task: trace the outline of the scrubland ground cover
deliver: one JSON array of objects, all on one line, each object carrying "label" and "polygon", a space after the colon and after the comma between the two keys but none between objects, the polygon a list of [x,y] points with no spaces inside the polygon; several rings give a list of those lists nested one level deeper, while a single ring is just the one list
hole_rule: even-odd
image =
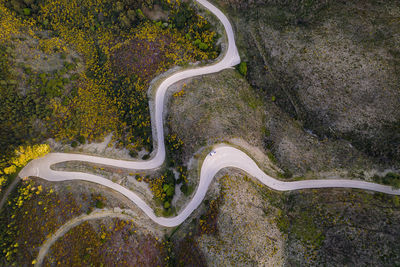
[{"label": "scrubland ground cover", "polygon": [[194,265],[199,266],[235,266],[239,265],[252,266],[287,265],[314,266],[318,265],[335,266],[343,264],[354,265],[365,265],[384,266],[399,263],[399,247],[396,243],[399,233],[399,197],[376,193],[336,189],[310,190],[282,193],[274,192],[250,178],[229,170],[226,175],[220,175],[212,186],[199,212],[187,220],[171,237],[174,248],[171,256],[176,266]]},{"label": "scrubland ground cover", "polygon": [[167,134],[166,142],[167,148],[167,165],[178,172],[182,181],[181,191],[188,197],[196,186],[198,178],[198,164],[194,163],[203,156],[194,155],[206,147],[223,142],[230,142],[235,138],[242,139],[253,147],[263,149],[264,122],[265,118],[263,107],[264,103],[244,79],[234,70],[225,70],[219,73],[192,79],[176,85],[170,99],[168,106],[167,126],[166,130]]},{"label": "scrubland ground cover", "polygon": [[[178,184],[183,194],[190,195],[194,185],[187,178],[189,158],[201,147],[239,137],[256,147],[263,147],[271,162],[280,163],[284,171],[281,178],[289,178],[292,172],[303,175],[309,171],[321,172],[341,167],[358,166],[362,168],[371,164],[370,155],[394,160],[398,155],[396,149],[398,113],[394,108],[398,94],[394,77],[398,77],[398,49],[392,45],[396,38],[398,9],[389,1],[380,7],[370,1],[365,9],[355,3],[310,1],[309,6],[293,5],[287,11],[279,4],[253,7],[246,2],[230,1],[232,18],[238,30],[240,46],[244,48],[246,62],[237,67],[241,76],[232,70],[194,80],[173,93],[166,137],[168,162],[155,178],[142,173],[116,173],[147,183],[159,208],[159,215],[170,216],[176,214],[172,203]],[[0,105],[0,126],[3,133],[0,138],[2,183],[7,184],[20,166],[14,159],[19,155],[15,149],[21,145],[31,145],[51,137],[74,146],[99,139],[112,132],[117,146],[128,148],[134,157],[142,149],[150,151],[152,145],[147,93],[150,80],[171,66],[215,58],[219,49],[215,44],[217,36],[210,24],[186,3],[129,1],[3,0],[0,6],[0,92],[4,105]],[[82,223],[55,243],[46,260],[45,265],[110,265],[121,264],[191,266],[221,265],[246,266],[278,264],[299,265],[379,265],[398,264],[399,198],[349,190],[311,190],[288,193],[276,193],[247,178],[231,172],[214,183],[216,193],[210,193],[201,210],[162,242],[150,234],[136,233],[136,224],[115,219]],[[124,206],[119,202],[93,191],[60,186],[54,187],[45,182],[24,180],[8,201],[0,216],[1,264],[29,265],[36,256],[38,246],[67,220],[96,208]],[[389,174],[372,178],[377,181],[398,186],[398,174]],[[116,171],[90,166],[92,172],[102,174]],[[393,149],[383,142],[381,147],[375,146],[386,137],[394,144]],[[366,22],[362,25],[357,16],[349,16],[348,10],[356,11]],[[364,122],[372,128],[366,135],[360,130]],[[386,121],[387,110],[393,110],[394,121]],[[380,129],[384,129],[382,136],[367,137]],[[238,17],[240,10],[246,10],[246,16]],[[374,109],[371,113],[365,112],[364,106]],[[368,74],[367,84],[360,82]],[[250,40],[251,50],[243,40]],[[376,7],[382,12],[370,13]],[[244,78],[259,91],[250,87]],[[365,143],[366,149],[359,151]]]},{"label": "scrubland ground cover", "polygon": [[[175,65],[183,65],[193,61],[213,59],[219,54],[216,44],[217,35],[205,18],[197,14],[194,8],[185,3],[175,2],[163,2],[119,1],[115,2],[78,0],[70,1],[32,1],[4,0],[0,2],[2,19],[1,54],[1,93],[5,103],[1,107],[1,124],[3,131],[1,148],[12,151],[14,146],[29,143],[35,143],[50,137],[63,142],[72,142],[73,146],[89,141],[97,140],[112,132],[114,140],[120,146],[131,150],[133,155],[144,148],[148,151],[152,150],[151,130],[147,93],[149,82],[158,74]],[[155,5],[169,16],[163,20],[153,21],[145,16],[141,9],[146,8],[150,11]]]},{"label": "scrubland ground cover", "polygon": [[[371,1],[363,8],[354,0],[347,3],[334,1],[312,1],[309,6],[302,6],[305,2],[295,1],[290,10],[278,1],[251,5],[251,2],[217,1],[229,14],[238,31],[238,43],[244,53],[243,59],[248,63],[237,68],[253,87],[248,94],[257,97],[261,92],[265,116],[261,127],[251,133],[263,132],[260,138],[250,135],[248,142],[261,142],[267,155],[283,169],[282,178],[301,175],[307,178],[336,177],[367,179],[396,186],[398,182],[398,175],[392,173],[373,176],[379,170],[396,167],[394,150],[398,149],[398,133],[395,119],[391,121],[398,112],[397,53],[398,10],[393,1],[379,2]],[[398,261],[398,246],[393,243],[398,234],[397,215],[398,198],[353,190],[313,190],[279,194],[262,187],[256,186],[263,199],[260,210],[272,218],[266,224],[268,229],[275,228],[281,237],[276,239],[282,245],[274,251],[281,264],[296,265],[386,265]],[[239,136],[246,140],[246,135],[240,135],[257,123],[257,116],[244,116],[251,113],[247,110],[229,119],[231,112],[221,101],[226,90],[222,80],[232,88],[238,88],[236,78],[223,79],[227,74],[216,74],[211,85],[204,76],[199,83],[195,80],[178,89],[173,96],[168,121],[169,130],[183,141],[183,154],[179,155],[184,162],[188,162],[191,156],[200,147],[214,143],[213,137],[223,128],[223,138],[242,127]],[[239,227],[232,229],[238,222],[228,219],[217,229],[228,229],[226,236],[210,234],[199,237],[197,230],[204,222],[199,219],[188,220],[172,237],[176,245],[175,260],[183,266],[187,264],[203,265],[207,262],[211,265],[232,265],[241,259],[244,265],[258,265],[261,259],[244,251],[250,246],[253,252],[259,249],[244,243],[247,237],[237,237]],[[238,213],[237,207],[241,197],[228,210],[231,217]],[[380,131],[383,122],[388,123],[393,131]],[[233,97],[229,103],[231,107],[237,107],[235,93],[229,92]],[[268,239],[264,233],[260,234],[248,233],[251,239],[261,237]],[[355,134],[350,137],[343,133],[352,129]],[[359,37],[356,29],[362,29],[364,39]],[[231,132],[221,126],[233,124]],[[366,73],[375,73],[368,76],[368,83],[364,82]],[[192,102],[190,111],[183,104]],[[388,134],[384,142],[375,141]],[[220,106],[224,107],[223,112],[215,112]],[[360,15],[355,17],[349,14],[353,11]],[[337,133],[330,135],[325,132],[329,130]],[[220,118],[218,123],[213,123],[214,118]],[[382,12],[376,13],[377,4]],[[246,187],[236,180],[233,185],[237,184]],[[212,210],[206,203],[205,209]],[[365,132],[359,130],[365,126]]]},{"label": "scrubland ground cover", "polygon": [[169,134],[182,141],[178,152],[171,155],[174,161],[187,163],[192,156],[196,152],[202,147],[226,141],[237,137],[243,139],[253,146],[263,147],[263,140],[264,121],[265,117],[263,109],[263,102],[243,78],[238,73],[233,70],[225,70],[220,73],[194,79],[178,88],[171,98],[167,123]]},{"label": "scrubland ground cover", "polygon": [[243,266],[266,266],[279,265],[283,263],[283,250],[284,240],[279,230],[274,221],[279,209],[265,202],[258,192],[257,185],[253,183],[246,177],[230,173],[230,174],[219,177],[218,182],[221,187],[220,195],[215,199],[208,202],[209,207],[207,212],[199,218],[198,223],[200,231],[200,237],[196,240],[200,249],[204,254],[209,266],[217,265],[232,266],[236,264]]},{"label": "scrubland ground cover", "polygon": [[[42,142],[49,138],[76,147],[81,144],[101,139],[112,132],[115,146],[128,149],[133,158],[140,150],[152,151],[152,138],[147,93],[150,82],[155,76],[175,65],[185,65],[191,62],[216,59],[220,49],[216,43],[218,35],[210,24],[193,5],[176,1],[117,1],[59,0],[55,1],[37,0],[30,1],[14,0],[1,0],[0,5],[0,92],[2,102],[0,106],[0,147],[1,185],[7,185],[16,174],[19,166],[11,171],[10,161],[17,155],[15,149],[22,145],[31,145]],[[157,201],[161,203],[165,216],[175,213],[171,203],[175,190],[175,178],[171,170],[166,170],[158,179],[150,180],[146,179]],[[178,183],[185,182],[185,170],[181,167]],[[175,141],[169,137],[168,144],[177,149]],[[183,191],[191,191],[185,184]],[[148,159],[149,155],[144,155],[142,159]]]},{"label": "scrubland ground cover", "polygon": [[[79,171],[93,174],[104,177],[129,189],[137,194],[153,208],[159,216],[170,216],[175,214],[175,208],[172,203],[177,189],[176,186],[180,185],[181,191],[186,192],[190,190],[187,179],[187,170],[184,168],[178,168],[176,177],[172,168],[162,168],[156,171],[138,171],[126,170],[105,166],[97,166],[96,164],[92,164],[79,162],[64,162],[66,163],[55,164],[54,169],[62,171]],[[183,190],[182,188],[185,184],[188,188]]]},{"label": "scrubland ground cover", "polygon": [[399,156],[399,76],[399,7],[397,1],[256,1],[219,0],[217,2],[229,15],[237,30],[237,41],[243,61],[247,62],[247,71],[246,78],[255,89],[262,94],[267,102],[265,109],[267,113],[266,128],[269,132],[265,136],[266,144],[271,150],[282,168],[286,168],[295,174],[302,175],[313,172],[334,172],[339,169],[348,170],[366,170],[398,168]]},{"label": "scrubland ground cover", "polygon": [[[269,148],[265,148],[264,137],[267,132],[265,125],[266,115],[264,109],[265,102],[262,98],[246,81],[236,70],[225,70],[219,73],[192,79],[176,85],[168,106],[168,112],[166,133],[175,140],[177,144],[173,146],[169,145],[168,154],[169,162],[173,165],[182,166],[188,169],[186,177],[189,186],[195,188],[198,181],[198,170],[204,153],[203,149],[222,142],[226,142],[237,146],[249,152],[257,161],[264,170],[274,175],[280,175],[284,178],[285,172],[275,166],[276,162]],[[272,155],[268,159],[267,155]]]},{"label": "scrubland ground cover", "polygon": [[94,221],[86,221],[76,226],[70,230],[53,244],[45,259],[43,266],[80,266],[84,265],[107,266],[165,266],[166,258],[166,249],[165,242],[157,239],[149,234],[144,234],[138,229],[133,220],[129,221],[118,219],[103,219]]},{"label": "scrubland ground cover", "polygon": [[15,264],[22,266],[30,263],[36,258],[39,246],[53,233],[63,224],[70,219],[83,213],[89,213],[94,209],[111,208],[117,205],[122,208],[126,206],[111,194],[105,191],[101,193],[95,187],[82,184],[78,186],[65,184],[56,184],[37,179],[24,179],[8,199],[0,214],[1,223],[0,240],[1,251],[0,256],[2,264]]},{"label": "scrubland ground cover", "polygon": [[319,265],[334,266],[343,264],[360,266],[365,265],[383,266],[398,265],[400,261],[399,255],[400,249],[397,241],[399,237],[399,223],[400,209],[398,196],[391,196],[378,193],[364,192],[356,190],[309,190],[287,194],[284,198],[285,205],[278,219],[278,224],[282,232],[288,235],[285,245],[285,257],[288,264],[293,265]]},{"label": "scrubland ground cover", "polygon": [[3,193],[5,187],[17,176],[19,171],[30,161],[36,158],[41,157],[45,155],[50,152],[50,147],[45,144],[40,145],[26,146],[21,146],[13,152],[15,156],[7,160],[0,162],[0,193]]}]

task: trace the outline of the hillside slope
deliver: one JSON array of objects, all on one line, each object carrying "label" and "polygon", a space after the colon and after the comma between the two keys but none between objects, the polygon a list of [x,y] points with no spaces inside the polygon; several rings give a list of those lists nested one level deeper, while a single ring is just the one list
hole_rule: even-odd
[{"label": "hillside slope", "polygon": [[[323,146],[321,140],[349,144],[338,149],[346,154],[366,154],[370,159],[386,168],[398,165],[400,157],[400,92],[399,88],[400,66],[400,51],[398,46],[400,35],[400,9],[396,1],[317,1],[240,1],[218,0],[218,4],[227,11],[236,28],[238,42],[242,57],[248,64],[247,78],[252,86],[259,89],[265,96],[270,105],[275,105],[299,124],[305,134],[303,139],[309,139],[316,134],[318,141],[316,146]],[[271,130],[271,135],[266,137],[266,144],[271,148],[282,165],[299,172],[314,168],[310,162],[293,164],[293,151],[298,150],[299,155],[308,152],[304,147],[293,142],[289,142],[281,136],[290,135],[289,131],[273,134],[277,123],[273,120],[267,120],[267,129]],[[337,158],[334,153],[327,157],[338,162],[337,167],[348,165],[348,156]]]}]

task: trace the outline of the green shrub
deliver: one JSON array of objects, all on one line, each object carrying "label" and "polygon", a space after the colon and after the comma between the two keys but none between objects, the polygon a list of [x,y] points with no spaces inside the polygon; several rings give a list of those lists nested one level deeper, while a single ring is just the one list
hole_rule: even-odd
[{"label": "green shrub", "polygon": [[79,79],[79,74],[76,73],[70,76],[72,77],[70,79],[74,81],[75,80]]},{"label": "green shrub", "polygon": [[268,151],[267,154],[268,157],[272,163],[276,164],[277,162],[276,158],[275,157],[272,152]]},{"label": "green shrub", "polygon": [[64,65],[64,67],[69,71],[74,70],[76,69],[76,65],[72,63],[66,62],[65,60]]},{"label": "green shrub", "polygon": [[135,158],[139,155],[138,154],[136,150],[130,150],[129,153],[130,156],[134,158]]},{"label": "green shrub", "polygon": [[141,9],[137,9],[136,12],[137,18],[140,20],[144,20],[146,18]]},{"label": "green shrub", "polygon": [[174,23],[178,29],[183,29],[186,25],[190,24],[192,19],[194,15],[194,11],[190,9],[189,5],[186,3],[182,3],[179,10],[176,14],[173,19]]},{"label": "green shrub", "polygon": [[283,178],[288,179],[293,177],[293,176],[292,172],[286,169],[285,168],[282,174],[281,172],[278,176],[281,178]]},{"label": "green shrub", "polygon": [[71,147],[76,148],[78,146],[78,142],[77,141],[73,141],[71,144]]},{"label": "green shrub", "polygon": [[171,208],[165,209],[163,210],[162,214],[164,217],[168,217],[172,216],[175,212],[175,208],[173,207],[169,207]]},{"label": "green shrub", "polygon": [[175,177],[174,173],[170,170],[168,169],[164,174],[166,178],[165,181],[165,183],[175,185],[176,181],[175,182]]},{"label": "green shrub", "polygon": [[383,176],[375,175],[373,176],[373,180],[378,183],[384,184],[385,185],[389,185],[393,187],[394,188],[400,188],[400,174],[391,172],[390,172]]},{"label": "green shrub", "polygon": [[395,188],[400,188],[400,174],[389,172],[383,177],[382,182],[387,185],[390,185]]},{"label": "green shrub", "polygon": [[29,8],[25,8],[23,9],[23,13],[26,17],[27,16],[31,15],[31,9]]},{"label": "green shrub", "polygon": [[241,75],[246,76],[247,74],[247,63],[245,62],[241,62],[238,66],[238,70]]},{"label": "green shrub", "polygon": [[122,2],[118,1],[117,3],[116,1],[116,11],[118,12],[122,12],[124,9],[124,4]]},{"label": "green shrub", "polygon": [[163,186],[163,190],[166,194],[167,198],[172,198],[175,192],[175,189],[173,184],[164,184]]},{"label": "green shrub", "polygon": [[142,156],[143,161],[144,160],[148,160],[150,158],[150,154],[146,154]]},{"label": "green shrub", "polygon": [[200,49],[204,51],[208,49],[208,45],[202,42],[198,45],[199,49]]},{"label": "green shrub", "polygon": [[187,196],[187,197],[191,195],[194,190],[193,186],[187,185],[188,184],[183,184],[180,188],[181,192],[186,196]]},{"label": "green shrub", "polygon": [[180,188],[181,192],[186,196],[186,195],[188,191],[188,185],[187,184],[183,184]]},{"label": "green shrub", "polygon": [[89,207],[86,213],[89,215],[89,214],[93,212],[93,208],[91,207]]},{"label": "green shrub", "polygon": [[96,208],[101,209],[103,209],[105,205],[101,200],[97,200],[95,204]]},{"label": "green shrub", "polygon": [[167,209],[171,207],[171,206],[170,202],[166,201],[164,204],[164,208]]},{"label": "green shrub", "polygon": [[69,104],[69,100],[66,96],[66,98],[63,98],[61,103],[63,106],[67,106]]},{"label": "green shrub", "polygon": [[131,23],[128,17],[123,14],[122,13],[119,17],[119,21],[120,21],[123,27],[128,28],[131,26]]},{"label": "green shrub", "polygon": [[84,136],[80,135],[79,137],[78,135],[77,141],[82,144],[85,144],[86,140]]}]

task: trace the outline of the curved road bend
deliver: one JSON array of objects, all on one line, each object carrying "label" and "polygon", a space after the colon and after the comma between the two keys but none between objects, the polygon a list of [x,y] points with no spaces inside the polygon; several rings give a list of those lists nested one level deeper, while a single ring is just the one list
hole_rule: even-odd
[{"label": "curved road bend", "polygon": [[250,157],[240,150],[223,144],[215,147],[216,155],[206,157],[201,168],[200,181],[195,195],[178,216],[169,218],[157,217],[152,209],[144,201],[131,191],[105,178],[87,173],[56,171],[49,169],[52,164],[68,161],[81,161],[132,169],[152,169],[161,166],[165,159],[165,151],[163,125],[163,111],[165,94],[169,86],[181,80],[192,77],[218,72],[236,65],[241,61],[235,43],[232,27],[227,18],[219,9],[205,0],[196,0],[202,5],[213,13],[223,23],[228,39],[228,48],[222,60],[213,65],[181,71],[171,75],[161,83],[156,93],[155,104],[155,112],[150,115],[154,116],[157,139],[157,148],[155,156],[148,161],[126,161],[85,155],[62,153],[51,153],[42,158],[30,162],[20,173],[20,177],[35,176],[51,181],[78,180],[83,180],[103,185],[116,190],[131,200],[155,222],[166,227],[173,227],[182,223],[202,202],[212,180],[219,170],[229,167],[238,168],[257,178],[263,184],[273,189],[280,191],[297,190],[311,188],[355,188],[375,191],[390,194],[400,195],[400,190],[395,190],[388,186],[353,180],[310,180],[291,182],[285,182],[277,180],[264,173]]}]

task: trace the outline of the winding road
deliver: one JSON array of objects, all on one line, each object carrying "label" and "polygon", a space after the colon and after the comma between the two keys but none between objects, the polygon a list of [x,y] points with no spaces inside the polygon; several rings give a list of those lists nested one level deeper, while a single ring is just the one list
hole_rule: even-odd
[{"label": "winding road", "polygon": [[230,167],[241,169],[257,179],[265,185],[275,190],[282,191],[295,190],[311,188],[356,188],[380,192],[389,194],[400,195],[400,191],[387,186],[362,181],[352,180],[308,180],[292,182],[284,182],[273,178],[264,173],[249,156],[240,150],[224,144],[215,146],[216,155],[212,156],[208,155],[205,159],[201,168],[199,184],[194,196],[185,208],[175,217],[165,218],[156,216],[152,208],[133,192],[122,186],[102,177],[86,173],[76,172],[56,171],[49,168],[54,164],[67,161],[80,161],[100,164],[123,168],[142,170],[160,167],[165,159],[165,146],[164,141],[163,118],[165,95],[169,87],[176,82],[192,77],[214,73],[234,66],[240,63],[240,57],[235,43],[233,29],[227,17],[215,6],[205,0],[195,0],[200,4],[212,12],[222,23],[225,29],[228,42],[228,46],[222,59],[216,63],[208,66],[179,71],[171,75],[161,82],[157,90],[151,115],[155,131],[154,135],[156,151],[153,157],[147,161],[130,161],[67,153],[50,153],[43,157],[30,162],[19,174],[20,177],[36,176],[51,181],[82,180],[104,185],[117,191],[132,201],[155,222],[165,227],[173,227],[183,223],[201,203],[214,176],[222,169]]}]

